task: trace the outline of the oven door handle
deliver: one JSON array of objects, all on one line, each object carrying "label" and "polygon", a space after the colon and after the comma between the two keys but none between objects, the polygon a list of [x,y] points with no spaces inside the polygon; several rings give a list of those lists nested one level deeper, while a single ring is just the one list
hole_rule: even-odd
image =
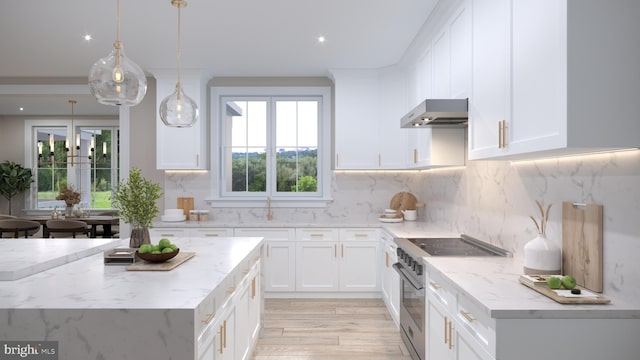
[{"label": "oven door handle", "polygon": [[396,271],[416,290],[421,290],[423,289],[423,285],[418,283],[408,274],[406,269],[399,263],[395,263],[393,266]]}]

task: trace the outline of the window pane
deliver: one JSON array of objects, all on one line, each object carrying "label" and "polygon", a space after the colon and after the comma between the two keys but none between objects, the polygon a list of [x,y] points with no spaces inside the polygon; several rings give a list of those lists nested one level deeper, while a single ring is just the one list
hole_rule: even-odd
[{"label": "window pane", "polygon": [[113,179],[117,179],[117,169],[112,168],[113,151],[111,145],[113,141],[113,135],[118,135],[114,128],[82,128],[79,133],[81,134],[81,158],[79,158],[78,175],[76,187],[81,194],[81,206],[96,209],[111,209],[111,190],[115,184],[113,184]]},{"label": "window pane", "polygon": [[233,192],[265,192],[267,175],[266,153],[267,141],[267,102],[263,100],[236,100],[226,102],[227,104],[232,103],[231,107],[236,110],[233,114],[229,113],[226,117],[227,127],[226,141],[228,145],[225,150],[226,168],[226,190]]},{"label": "window pane", "polygon": [[317,168],[318,120],[318,101],[300,101],[278,100],[276,104],[276,144],[277,154],[276,158],[277,164],[277,192],[317,192]]},{"label": "window pane", "polygon": [[[35,133],[36,147],[38,151],[37,165],[34,179],[36,183],[37,194],[35,208],[43,208],[52,209],[56,207],[64,207],[64,201],[55,199],[59,192],[60,187],[64,188],[67,184],[67,160],[65,150],[66,129],[60,128],[36,128]],[[53,156],[50,155],[53,151]]]}]

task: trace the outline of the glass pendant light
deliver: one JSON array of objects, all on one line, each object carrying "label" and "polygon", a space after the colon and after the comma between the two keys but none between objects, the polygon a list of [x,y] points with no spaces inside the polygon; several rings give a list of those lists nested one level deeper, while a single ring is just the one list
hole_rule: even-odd
[{"label": "glass pendant light", "polygon": [[194,125],[198,118],[198,107],[194,100],[184,94],[180,78],[180,57],[181,59],[180,30],[181,8],[187,6],[186,0],[172,0],[170,3],[178,8],[178,39],[177,62],[177,82],[175,90],[172,94],[163,99],[160,106],[159,111],[161,119],[166,126],[173,127],[189,127]]},{"label": "glass pendant light", "polygon": [[120,40],[120,0],[117,0],[117,27],[116,40],[113,45],[115,47],[109,55],[96,61],[91,68],[88,81],[91,92],[100,104],[119,106],[134,106],[140,103],[146,93],[147,87],[147,83],[145,75],[142,69],[135,63],[125,56],[123,46]]}]

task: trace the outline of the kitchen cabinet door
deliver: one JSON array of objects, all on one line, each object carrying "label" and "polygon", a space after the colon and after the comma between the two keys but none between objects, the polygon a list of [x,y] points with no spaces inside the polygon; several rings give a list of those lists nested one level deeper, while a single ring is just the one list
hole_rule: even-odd
[{"label": "kitchen cabinet door", "polygon": [[233,228],[198,228],[189,230],[189,235],[192,237],[232,237],[234,232]]},{"label": "kitchen cabinet door", "polygon": [[162,238],[167,238],[173,242],[175,238],[176,239],[182,237],[189,237],[189,228],[150,228],[149,231],[152,243],[156,243]]},{"label": "kitchen cabinet door", "polygon": [[374,292],[379,290],[378,279],[379,268],[378,263],[378,247],[379,241],[346,241],[340,243],[340,261],[339,268],[340,278],[339,282],[341,291],[360,292],[365,291]]},{"label": "kitchen cabinet door", "polygon": [[[156,114],[156,168],[164,170],[203,170],[208,168],[207,159],[207,121],[206,101],[201,101],[206,91],[205,84],[198,73],[183,72],[181,79],[184,92],[193,99],[199,108],[199,120],[191,127],[178,128],[166,126],[160,118],[159,114]],[[153,71],[156,81],[157,104],[161,103],[164,98],[175,91],[175,73],[157,70]]]},{"label": "kitchen cabinet door", "polygon": [[400,128],[400,120],[406,107],[406,92],[401,71],[394,67],[377,70],[332,70],[335,83],[335,150],[334,167],[339,170],[362,169],[404,169],[404,144],[406,140],[406,130]]},{"label": "kitchen cabinet door", "polygon": [[291,292],[295,291],[295,269],[296,257],[295,234],[295,229],[291,228],[236,228],[234,231],[234,236],[243,237],[264,237],[265,241],[262,254],[263,268],[264,290],[267,292]]},{"label": "kitchen cabinet door", "polygon": [[[236,315],[236,309],[234,305],[230,305],[221,310],[220,319],[218,326],[218,330],[213,342],[213,345],[215,349],[214,354],[214,360],[237,360],[235,357],[235,347],[236,327],[235,323]],[[244,336],[247,334],[239,334],[239,336]]]},{"label": "kitchen cabinet door", "polygon": [[446,309],[436,302],[429,301],[427,307],[427,348],[427,359],[450,360],[454,360],[456,353],[452,350],[458,344],[454,344],[452,339],[455,329],[452,327],[454,323],[452,318],[446,310]]},{"label": "kitchen cabinet door", "polygon": [[469,159],[480,159],[499,155],[506,151],[499,145],[500,135],[500,126],[504,120],[508,125],[511,121],[511,89],[510,85],[511,79],[510,42],[511,0],[473,0],[472,11],[472,83],[471,96],[469,100]]},{"label": "kitchen cabinet door", "polygon": [[296,245],[296,291],[340,291],[339,283],[338,246],[338,241],[298,241]]}]

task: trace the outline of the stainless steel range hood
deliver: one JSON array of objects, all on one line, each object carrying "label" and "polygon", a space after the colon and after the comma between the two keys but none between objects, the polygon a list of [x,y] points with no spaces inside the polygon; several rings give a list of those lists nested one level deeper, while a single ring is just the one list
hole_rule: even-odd
[{"label": "stainless steel range hood", "polygon": [[468,119],[468,99],[427,99],[421,103],[415,108],[401,119],[401,128],[417,128],[433,126],[452,127],[466,127]]}]

